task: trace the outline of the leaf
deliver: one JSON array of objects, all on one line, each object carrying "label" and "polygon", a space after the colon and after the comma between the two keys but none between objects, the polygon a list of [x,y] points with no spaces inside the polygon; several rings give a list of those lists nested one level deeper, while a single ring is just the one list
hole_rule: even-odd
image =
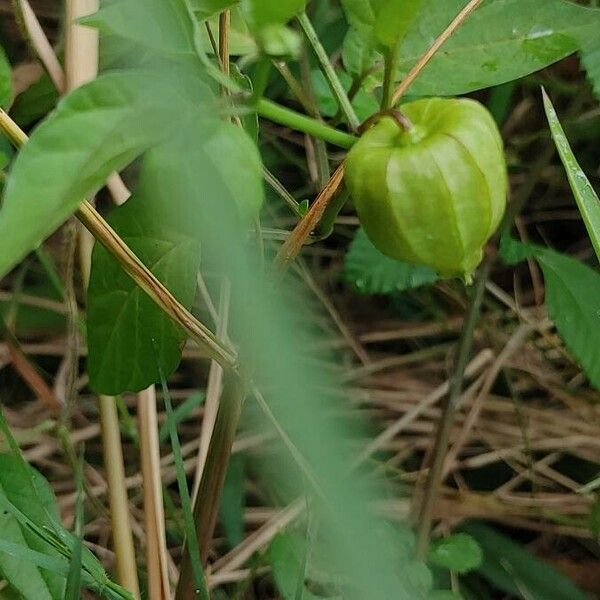
[{"label": "leaf", "polygon": [[546,302],[549,314],[569,350],[579,363],[593,386],[600,390],[600,339],[594,335],[590,335],[590,331],[596,330],[600,316],[600,274],[589,267],[576,260],[562,254],[546,248],[521,243],[505,237],[501,245],[501,256],[509,264],[515,264],[531,256],[535,258],[542,268],[546,286]]},{"label": "leaf", "polygon": [[[0,458],[0,495],[41,526],[50,526],[50,519],[59,522],[58,507],[53,493],[47,481],[36,471],[12,455],[2,454]],[[0,571],[9,584],[28,600],[43,600],[48,599],[63,600],[64,578],[45,570],[39,570],[36,566],[5,552],[0,552]],[[5,511],[0,514],[0,539],[47,555],[51,558],[58,556],[54,549],[21,526],[12,514]],[[34,492],[32,497],[32,485]]]},{"label": "leaf", "polygon": [[[176,369],[181,359],[181,346],[186,336],[123,270],[120,265],[103,246],[96,244],[92,255],[92,267],[88,291],[87,329],[88,333],[88,370],[91,388],[101,393],[115,395],[126,391],[137,392],[158,381],[157,357],[168,376]],[[195,295],[195,281],[200,262],[200,248],[193,238],[185,237],[166,226],[156,203],[165,199],[142,192],[137,193],[123,206],[113,210],[108,222],[128,246],[186,308],[190,308]],[[157,343],[156,352],[152,341]]]},{"label": "leaf", "polygon": [[387,257],[378,251],[370,241],[361,227],[357,232],[345,259],[344,272],[344,279],[362,293],[367,295],[380,294],[390,294],[434,283],[439,278],[431,268],[399,262]]},{"label": "leaf", "polygon": [[592,85],[596,98],[600,98],[600,44],[598,41],[597,36],[590,36],[589,39],[584,41],[581,54],[582,63],[586,70],[588,79]]},{"label": "leaf", "polygon": [[379,55],[376,53],[371,40],[354,27],[350,27],[344,39],[342,50],[342,58],[345,69],[349,73],[354,77],[361,78],[365,76],[375,67]]},{"label": "leaf", "polygon": [[304,582],[306,575],[306,561],[308,549],[306,540],[298,534],[282,533],[274,538],[269,548],[269,557],[278,589],[285,600],[319,600],[320,597],[313,594],[305,587]]},{"label": "leaf", "polygon": [[274,3],[273,0],[241,0],[241,4],[243,11],[252,27],[260,29],[270,25],[283,25],[303,10],[306,4],[306,0],[278,0]]},{"label": "leaf", "polygon": [[[590,38],[594,36],[600,22],[600,11],[579,6],[564,0],[496,0],[485,3],[470,16],[446,43],[423,71],[410,89],[411,94],[422,96],[458,95],[517,79],[544,68],[578,50]],[[424,0],[420,16],[408,33],[399,51],[398,79],[402,78],[414,65],[431,44],[465,5],[465,0]]]},{"label": "leaf", "polygon": [[191,8],[199,19],[204,20],[229,8],[238,2],[238,0],[191,0],[190,3]]},{"label": "leaf", "polygon": [[16,98],[11,108],[10,113],[12,119],[22,128],[28,127],[45,116],[55,107],[59,97],[58,91],[47,73],[44,73],[38,80]]},{"label": "leaf", "polygon": [[394,52],[407,33],[420,11],[423,0],[342,0],[342,5],[347,18],[353,29],[362,40],[366,48],[376,48],[382,51]]},{"label": "leaf", "polygon": [[0,45],[0,107],[7,107],[12,99],[12,92],[11,69],[8,59],[2,47]]},{"label": "leaf", "polygon": [[[339,106],[322,71],[317,69],[311,72],[314,90],[319,107],[320,113],[325,116],[332,117],[337,114]],[[359,120],[364,121],[379,111],[379,103],[373,94],[368,93],[364,88],[361,88],[352,101],[352,105],[355,110]],[[347,92],[350,88],[352,83],[348,74],[342,71],[338,75],[340,80]]]},{"label": "leaf", "polygon": [[498,588],[511,595],[529,600],[590,600],[587,596],[568,579],[505,536],[493,529],[481,523],[474,522],[461,526],[461,530],[474,538],[483,549],[484,561],[478,571]]},{"label": "leaf", "polygon": [[4,200],[0,214],[0,277],[4,275],[28,253],[37,246],[72,214],[83,199],[98,190],[111,172],[120,170],[147,149],[168,136],[172,129],[195,116],[207,94],[207,89],[200,79],[186,79],[187,85],[178,84],[175,92],[174,84],[189,71],[171,69],[170,73],[133,72],[104,75],[69,95],[34,132],[30,140],[18,155],[5,188]]},{"label": "leaf", "polygon": [[578,163],[575,157],[550,99],[543,89],[543,97],[546,113],[551,130],[553,138],[566,171],[570,185],[581,213],[597,257],[600,262],[600,201],[588,179]]},{"label": "leaf", "polygon": [[[205,395],[199,392],[193,394],[175,408],[173,412],[173,419],[177,427],[178,425],[189,418],[192,413],[204,403],[205,399]],[[169,437],[169,424],[165,422],[160,426],[159,433],[159,442],[162,444],[167,442]]]},{"label": "leaf", "polygon": [[245,473],[246,475],[244,455],[235,454],[230,460],[225,481],[220,500],[220,518],[230,549],[234,548],[244,539],[244,518],[245,496]]},{"label": "leaf", "polygon": [[482,550],[476,541],[469,535],[462,533],[458,533],[448,537],[440,539],[433,543],[429,552],[428,560],[437,565],[458,573],[463,574],[467,573],[476,569],[481,565],[483,558]]},{"label": "leaf", "polygon": [[115,36],[134,42],[142,48],[148,49],[162,56],[173,58],[197,58],[195,41],[197,26],[185,0],[146,0],[142,3],[137,0],[101,0],[99,11],[80,20],[84,24],[98,28],[101,34]]},{"label": "leaf", "polygon": [[[219,236],[219,224],[206,222],[207,204],[220,203],[231,221],[238,222],[242,236],[259,215],[263,197],[260,159],[256,147],[239,127],[216,120],[197,120],[161,146],[146,155],[138,189],[134,196],[122,207],[114,210],[109,220],[121,237],[183,305],[190,309],[194,298],[200,256],[199,241],[205,241],[205,236]],[[181,346],[186,336],[133,282],[105,250],[97,245],[93,253],[92,270],[88,294],[88,369],[91,387],[99,392],[114,395],[126,391],[138,391],[159,380],[158,365],[168,376],[177,368],[181,357]]]}]

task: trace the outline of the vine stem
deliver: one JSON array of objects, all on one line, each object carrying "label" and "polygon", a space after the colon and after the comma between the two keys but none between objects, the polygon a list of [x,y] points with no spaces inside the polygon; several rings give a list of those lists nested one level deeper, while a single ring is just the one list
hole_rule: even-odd
[{"label": "vine stem", "polygon": [[[76,212],[77,217],[93,235],[119,263],[122,268],[135,282],[157,305],[166,314],[206,351],[208,357],[215,360],[224,367],[237,372],[238,368],[236,351],[219,341],[213,333],[187,310],[151,272],[116,233],[89,202],[83,200]],[[18,148],[23,146],[29,138],[4,111],[0,108],[0,128]]]},{"label": "vine stem", "polygon": [[433,454],[433,461],[429,472],[424,499],[420,510],[417,537],[416,552],[417,558],[424,560],[428,549],[433,517],[433,511],[442,481],[444,463],[457,410],[462,394],[466,369],[472,349],[475,330],[479,317],[486,286],[492,263],[493,258],[486,258],[478,274],[474,290],[469,302],[468,312],[459,343],[456,360],[450,385],[449,395],[443,409],[437,431]]},{"label": "vine stem", "polygon": [[355,132],[360,125],[360,121],[357,116],[339,78],[338,77],[320,40],[308,16],[303,11],[297,18],[300,25],[315,54],[331,90],[337,101],[340,109],[343,113],[351,129]]},{"label": "vine stem", "polygon": [[442,46],[455,32],[464,22],[479,6],[484,0],[470,0],[460,12],[456,16],[446,29],[442,32],[425,53],[417,62],[397,88],[392,98],[392,106],[395,106]]}]

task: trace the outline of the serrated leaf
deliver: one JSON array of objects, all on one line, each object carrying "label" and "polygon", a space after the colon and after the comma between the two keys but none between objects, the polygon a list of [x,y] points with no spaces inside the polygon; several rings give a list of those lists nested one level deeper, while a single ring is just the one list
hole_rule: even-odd
[{"label": "serrated leaf", "polygon": [[0,45],[0,107],[7,107],[12,98],[11,68],[3,48]]},{"label": "serrated leaf", "polygon": [[600,321],[600,274],[596,271],[576,260],[547,248],[522,243],[505,237],[502,244],[501,253],[503,259],[510,264],[515,264],[531,256],[535,258],[542,268],[546,286],[546,303],[548,311],[568,349],[577,360],[593,386],[600,390],[600,338],[589,333],[596,330]]},{"label": "serrated leaf", "polygon": [[[497,0],[485,3],[470,16],[445,44],[423,71],[410,89],[411,94],[421,96],[458,95],[517,79],[544,68],[578,50],[597,30],[600,23],[600,11],[580,6],[565,0]],[[405,75],[435,39],[466,4],[464,0],[424,0],[420,15],[399,50],[398,80]]]},{"label": "serrated leaf", "polygon": [[[190,309],[193,301],[200,258],[200,243],[205,235],[219,235],[219,224],[205,222],[207,203],[220,203],[232,221],[237,220],[242,236],[257,217],[262,204],[261,162],[255,146],[241,129],[229,123],[198,120],[146,156],[138,188],[134,196],[122,207],[115,210],[110,220],[119,235],[183,305]],[[176,368],[181,358],[181,346],[186,335],[140,290],[106,251],[98,245],[94,249],[88,297],[88,369],[91,387],[99,392],[113,395],[126,391],[138,391],[159,381],[159,365],[168,377]]]},{"label": "serrated leaf", "polygon": [[183,72],[173,68],[169,73],[131,72],[105,75],[78,89],[58,104],[56,110],[34,131],[29,141],[17,157],[5,188],[3,205],[0,211],[0,277],[4,275],[28,253],[38,245],[73,213],[81,201],[101,187],[110,173],[121,169],[146,150],[168,136],[173,128],[198,115],[199,106],[207,96],[207,89],[200,79],[186,79],[187,84],[174,86]]},{"label": "serrated leaf", "polygon": [[[49,525],[49,518],[58,523],[59,518],[58,507],[53,493],[47,481],[36,471],[14,456],[3,454],[0,457],[0,494],[30,518],[40,525]],[[26,562],[6,552],[0,552],[0,572],[5,580],[27,600],[63,600],[64,578],[46,570],[40,570],[34,565]],[[51,558],[58,558],[57,553],[52,547],[35,536],[18,522],[13,515],[3,511],[0,515],[0,539],[7,542],[47,555]],[[32,485],[36,494],[32,497]]]},{"label": "serrated leaf", "polygon": [[476,569],[481,565],[483,558],[483,554],[481,549],[477,542],[469,535],[462,533],[458,533],[448,537],[440,539],[433,543],[429,552],[428,559],[430,562],[460,574],[464,574]]},{"label": "serrated leaf", "polygon": [[357,232],[345,259],[344,270],[344,279],[363,294],[390,294],[434,283],[439,278],[431,268],[399,262],[387,257],[377,250],[361,227]]},{"label": "serrated leaf", "polygon": [[469,523],[459,528],[464,532],[471,536],[476,540],[483,550],[484,560],[478,571],[498,588],[511,595],[529,600],[589,600],[589,597],[567,578],[550,566],[537,558],[521,546],[495,530],[481,523]]},{"label": "serrated leaf", "polygon": [[543,97],[546,113],[554,141],[566,171],[570,185],[577,203],[597,257],[600,262],[600,201],[589,180],[580,166],[572,150],[550,99],[543,89]]}]

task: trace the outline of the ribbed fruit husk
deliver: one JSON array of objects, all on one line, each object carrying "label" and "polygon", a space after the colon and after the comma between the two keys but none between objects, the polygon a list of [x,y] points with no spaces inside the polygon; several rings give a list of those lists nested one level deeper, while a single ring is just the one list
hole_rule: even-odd
[{"label": "ribbed fruit husk", "polygon": [[413,125],[408,131],[393,117],[384,117],[364,135],[348,154],[346,165],[346,181],[363,227],[374,244],[381,252],[394,259],[433,267],[442,277],[461,277],[468,280],[483,257],[483,248],[498,227],[505,211],[508,181],[501,136],[493,119],[484,106],[470,99],[450,99],[432,98],[405,104],[399,109]]}]

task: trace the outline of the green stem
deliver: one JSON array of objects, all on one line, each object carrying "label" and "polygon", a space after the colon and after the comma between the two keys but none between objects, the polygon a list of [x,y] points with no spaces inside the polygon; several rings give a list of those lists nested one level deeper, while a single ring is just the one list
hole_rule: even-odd
[{"label": "green stem", "polygon": [[437,432],[433,456],[433,461],[429,474],[424,498],[419,517],[416,551],[417,559],[425,560],[427,553],[432,525],[434,507],[442,481],[444,463],[457,410],[463,389],[465,371],[472,349],[475,330],[479,317],[487,280],[493,260],[486,259],[478,275],[474,290],[469,303],[468,312],[460,340],[453,374],[450,384],[450,391],[448,399],[444,406]]},{"label": "green stem", "polygon": [[381,105],[381,112],[392,109],[393,102],[394,82],[397,65],[398,50],[395,47],[395,49],[388,51],[385,56],[385,64],[383,88],[383,95]]},{"label": "green stem", "polygon": [[316,56],[332,91],[352,130],[356,131],[360,125],[360,121],[357,116],[345,91],[336,73],[322,44],[307,15],[303,12],[298,16],[298,20]]},{"label": "green stem", "polygon": [[350,134],[335,129],[315,119],[308,117],[263,98],[258,101],[255,106],[256,111],[261,117],[290,128],[316,137],[344,149],[349,149],[357,142],[358,138]]}]

